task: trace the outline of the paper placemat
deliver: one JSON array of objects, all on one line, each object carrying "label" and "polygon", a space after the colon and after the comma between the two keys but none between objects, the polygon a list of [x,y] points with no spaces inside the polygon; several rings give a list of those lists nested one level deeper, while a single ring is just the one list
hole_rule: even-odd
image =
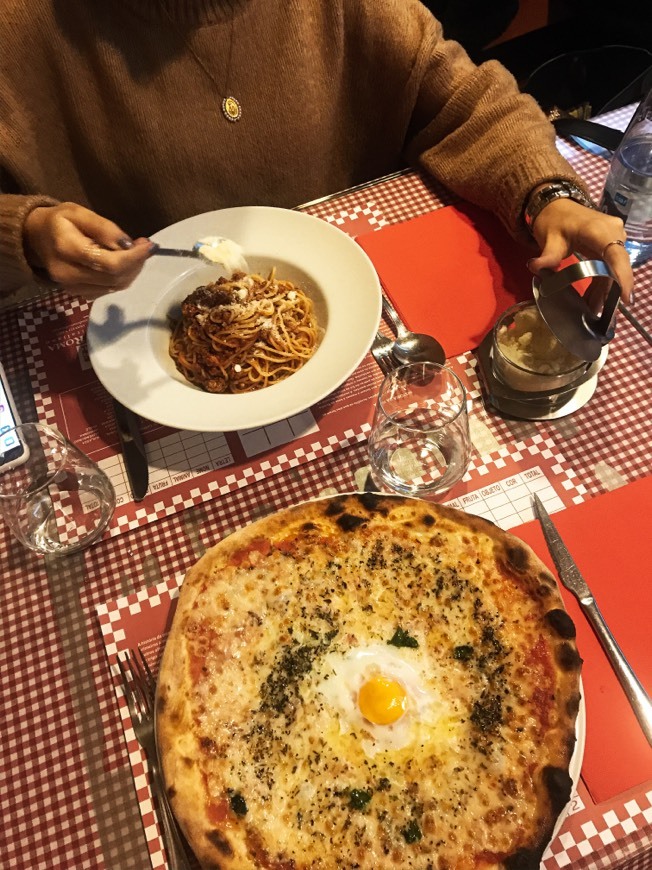
[{"label": "paper placemat", "polygon": [[531,438],[506,445],[489,454],[474,453],[467,470],[461,481],[445,494],[443,503],[482,517],[494,523],[504,530],[509,530],[533,518],[532,495],[536,492],[550,510],[558,510],[583,501],[587,490],[549,437],[538,434]]},{"label": "paper placemat", "polygon": [[[98,607],[97,613],[114,685],[150,856],[154,868],[167,866],[159,828],[148,783],[146,759],[136,739],[119,683],[115,656],[122,650],[140,646],[152,670],[156,672],[175,610],[183,575],[179,574],[166,581]],[[591,867],[591,857],[618,839],[644,836],[652,816],[652,784],[640,786],[598,803],[587,789],[584,782],[587,756],[585,751],[585,762],[578,787],[571,800],[568,813],[557,836],[545,852],[542,867],[546,870],[556,870],[564,866]],[[597,738],[588,711],[591,705],[587,702],[588,731],[586,743]],[[585,661],[595,653],[587,648],[585,652]],[[605,743],[597,747],[605,755]],[[613,724],[613,713],[607,720]],[[558,519],[564,513],[556,513]]]},{"label": "paper placemat", "polygon": [[[451,503],[495,521],[505,529],[531,518],[531,492],[537,492],[552,510],[574,504],[584,498],[584,489],[550,440],[538,435],[531,439],[511,444],[491,454],[477,457],[462,481],[450,494]],[[141,647],[152,669],[156,671],[173,616],[183,574],[179,574],[164,582],[102,605],[96,609],[113,679],[145,832],[153,867],[164,866],[164,853],[146,772],[146,759],[135,738],[126,703],[122,695],[116,663],[117,653],[123,649]],[[586,805],[581,792],[574,796],[573,806],[579,811]]]},{"label": "paper placemat", "polygon": [[[553,515],[553,521],[590,588],[601,611],[618,644],[647,692],[652,695],[652,597],[650,593],[650,567],[652,563],[652,538],[649,533],[649,521],[652,516],[652,475]],[[596,804],[652,778],[652,752],[610,663],[574,596],[562,586],[562,595],[576,626],[578,647],[584,662],[582,674],[587,712],[587,737],[582,775]],[[556,573],[538,521],[512,530],[530,544],[546,564]]]},{"label": "paper placemat", "polygon": [[337,390],[306,411],[265,427],[226,433],[207,433],[178,430],[145,420],[141,421],[149,468],[149,490],[144,500],[135,505],[130,493],[110,397],[94,373],[86,349],[85,336],[90,307],[84,300],[66,298],[60,303],[48,306],[38,301],[21,313],[19,321],[39,420],[57,428],[100,465],[109,476],[116,491],[116,510],[107,534],[113,535],[154,521],[319,457],[365,439],[370,427],[373,403],[383,375],[369,354],[346,382]]},{"label": "paper placemat", "polygon": [[403,222],[361,235],[357,240],[372,260],[385,290],[406,323],[412,330],[433,333],[441,343],[448,357],[476,348],[503,311],[515,303],[532,298],[532,277],[525,264],[531,254],[526,247],[514,241],[494,215],[476,206],[464,204],[447,206]]}]

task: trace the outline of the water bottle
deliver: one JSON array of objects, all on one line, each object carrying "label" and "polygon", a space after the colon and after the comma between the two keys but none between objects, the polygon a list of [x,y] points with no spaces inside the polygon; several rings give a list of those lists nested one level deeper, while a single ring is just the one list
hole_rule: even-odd
[{"label": "water bottle", "polygon": [[613,156],[605,184],[600,207],[602,211],[621,217],[624,221],[627,237],[626,248],[633,266],[652,258],[652,89],[635,111],[621,142]]}]

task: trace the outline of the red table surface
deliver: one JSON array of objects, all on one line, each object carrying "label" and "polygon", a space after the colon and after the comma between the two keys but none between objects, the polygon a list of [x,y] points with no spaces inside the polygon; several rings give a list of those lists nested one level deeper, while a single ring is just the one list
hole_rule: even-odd
[{"label": "red table surface", "polygon": [[[552,515],[553,521],[587,583],[609,627],[645,690],[652,694],[652,596],[649,591],[652,561],[652,538],[649,534],[649,520],[652,515],[652,480],[651,476]],[[562,587],[562,595],[576,626],[578,648],[584,661],[582,676],[586,708],[587,730],[582,776],[595,802],[600,803],[652,778],[652,748],[647,741],[610,663],[574,595]],[[512,530],[530,545],[556,574],[538,521]]]}]

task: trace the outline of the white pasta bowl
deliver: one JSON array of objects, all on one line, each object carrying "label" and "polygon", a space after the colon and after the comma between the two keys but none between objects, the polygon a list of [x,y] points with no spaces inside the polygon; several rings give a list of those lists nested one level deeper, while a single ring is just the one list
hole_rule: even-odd
[{"label": "white pasta bowl", "polygon": [[353,373],[371,346],[381,316],[381,290],[376,272],[366,253],[353,239],[326,221],[300,212],[268,207],[240,207],[196,215],[152,235],[152,240],[165,247],[188,248],[204,236],[223,236],[239,244],[252,271],[265,274],[276,266],[276,276],[296,283],[312,298],[318,323],[324,332],[317,350],[304,366],[283,381],[261,389],[237,395],[207,393],[185,380],[169,355],[170,320],[178,311],[182,300],[198,287],[217,279],[223,272],[220,267],[181,257],[152,257],[128,289],[97,298],[92,307],[86,336],[91,363],[100,381],[112,396],[143,418],[180,429],[199,431],[232,431],[270,424],[306,410],[333,392]]}]

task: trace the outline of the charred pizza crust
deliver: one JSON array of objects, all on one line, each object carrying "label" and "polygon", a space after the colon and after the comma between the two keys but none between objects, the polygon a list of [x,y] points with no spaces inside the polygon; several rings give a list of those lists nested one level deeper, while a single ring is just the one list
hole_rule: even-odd
[{"label": "charred pizza crust", "polygon": [[[158,676],[157,735],[172,807],[204,868],[439,868],[536,868],[572,788],[568,767],[574,746],[580,667],[573,624],[565,610],[554,578],[527,545],[483,519],[414,499],[361,494],[306,503],[255,522],[215,545],[188,571]],[[398,749],[368,750],[374,739],[323,700],[320,687],[339,678],[325,665],[357,649],[378,650],[400,637],[411,641],[396,652],[416,671],[432,701],[426,722],[415,712],[408,743]]]}]

